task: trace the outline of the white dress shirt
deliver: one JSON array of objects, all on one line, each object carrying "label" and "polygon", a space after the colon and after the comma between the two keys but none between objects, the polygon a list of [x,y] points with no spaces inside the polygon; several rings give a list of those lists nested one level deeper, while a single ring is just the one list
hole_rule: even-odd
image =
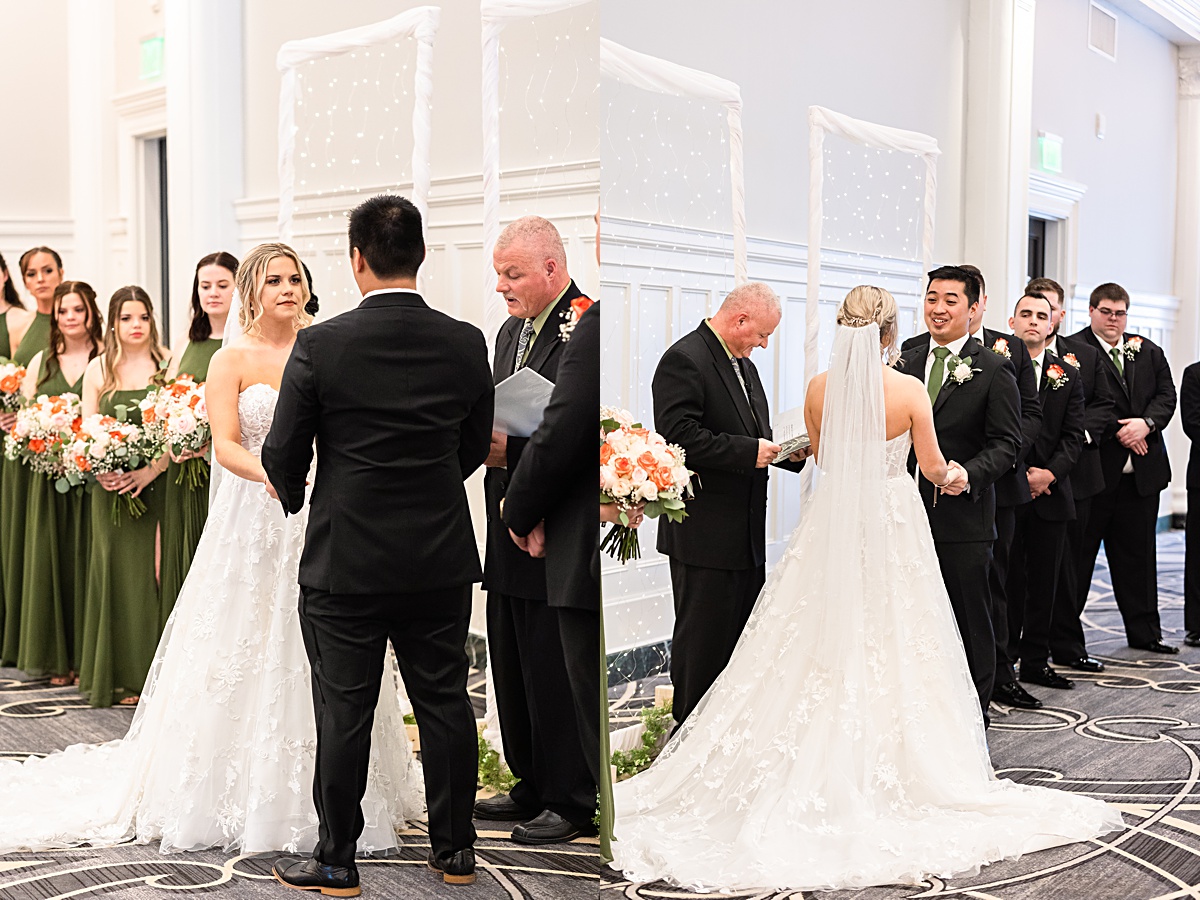
[{"label": "white dress shirt", "polygon": [[[925,383],[928,384],[930,374],[935,361],[934,350],[940,345],[935,342],[931,335],[925,370]],[[945,345],[951,352],[950,356],[961,356],[962,349],[971,335],[967,334]],[[944,386],[951,373],[948,363],[944,368],[942,385]]]},{"label": "white dress shirt", "polygon": [[408,293],[420,296],[419,292],[414,289],[402,288],[388,288],[376,289],[368,292],[361,297],[363,301],[375,295],[389,293]]}]

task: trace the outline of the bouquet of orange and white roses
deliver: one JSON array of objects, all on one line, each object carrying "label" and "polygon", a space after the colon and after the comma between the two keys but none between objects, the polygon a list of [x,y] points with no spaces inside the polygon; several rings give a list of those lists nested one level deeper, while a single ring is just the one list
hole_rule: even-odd
[{"label": "bouquet of orange and white roses", "polygon": [[7,413],[14,413],[20,410],[24,405],[24,399],[21,393],[21,386],[26,374],[26,369],[18,364],[0,360],[0,412]]},{"label": "bouquet of orange and white roses", "polygon": [[64,475],[64,448],[73,441],[81,422],[80,401],[78,395],[67,393],[60,396],[39,395],[30,405],[19,411],[12,432],[4,438],[4,455],[11,460],[19,459],[34,471],[55,478]]},{"label": "bouquet of orange and white roses", "polygon": [[[209,444],[211,435],[204,394],[204,382],[196,383],[189,375],[182,375],[173,382],[150,394],[140,403],[144,429],[159,443],[176,455],[201,452]],[[176,484],[186,483],[192,491],[206,484],[208,479],[208,466],[202,458],[195,456],[183,461]]]},{"label": "bouquet of orange and white roses", "polygon": [[[73,486],[93,481],[97,475],[132,471],[150,463],[158,454],[160,448],[152,436],[148,437],[141,427],[133,423],[102,414],[93,414],[82,419],[72,442],[64,449],[64,473],[55,486],[63,493]],[[129,493],[113,493],[113,523],[119,524],[122,505],[131,518],[139,518],[148,509],[143,501]]]},{"label": "bouquet of orange and white roses", "polygon": [[686,517],[685,498],[691,496],[691,471],[685,467],[685,452],[678,445],[668,444],[662,436],[636,423],[628,411],[614,407],[600,406],[600,503],[615,503],[620,511],[620,522],[604,539],[600,547],[622,563],[641,557],[637,530],[629,526],[628,511],[644,503],[643,514],[648,518],[664,516],[671,522],[680,522]]}]

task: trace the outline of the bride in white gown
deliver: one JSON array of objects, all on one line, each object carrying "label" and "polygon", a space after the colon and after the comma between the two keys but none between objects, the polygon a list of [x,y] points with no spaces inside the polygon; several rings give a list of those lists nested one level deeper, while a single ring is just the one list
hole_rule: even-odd
[{"label": "bride in white gown", "polygon": [[[309,320],[303,309],[309,295],[294,252],[283,244],[266,244],[252,250],[237,273],[247,331],[236,347],[222,349],[214,358],[206,391],[216,450],[226,471],[215,489],[208,521],[174,610],[161,639],[140,703],[126,738],[99,745],[75,745],[45,758],[0,762],[0,852],[161,840],[162,853],[215,846],[230,850],[306,852],[316,844],[318,825],[312,794],[316,734],[308,664],[299,626],[297,574],[309,510],[289,518],[267,493],[258,456],[271,425],[279,381],[297,329]],[[360,852],[396,847],[396,830],[425,811],[420,768],[410,750],[395,682],[381,693],[374,719],[370,776],[362,807],[366,825],[358,843]]]},{"label": "bride in white gown", "polygon": [[990,763],[979,706],[937,560],[925,510],[905,463],[913,446],[925,477],[945,484],[947,467],[939,448],[923,383],[880,364],[896,345],[896,304],[886,290],[859,286],[842,302],[829,372],[811,382],[804,410],[821,472],[803,520],[765,586],[729,664],[650,769],[615,787],[614,866],[635,882],[661,880],[696,890],[769,888],[811,890],[919,883],[931,875],[974,873],[991,861],[1088,839],[1124,827],[1119,812],[1096,799],[996,778]]}]

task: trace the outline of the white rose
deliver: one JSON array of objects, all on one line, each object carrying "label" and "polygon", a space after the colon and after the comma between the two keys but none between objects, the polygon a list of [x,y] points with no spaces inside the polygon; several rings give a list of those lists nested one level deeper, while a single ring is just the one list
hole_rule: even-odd
[{"label": "white rose", "polygon": [[637,490],[637,496],[644,500],[650,501],[658,499],[658,492],[657,488],[652,481],[645,481]]},{"label": "white rose", "polygon": [[22,438],[26,436],[30,433],[30,428],[28,422],[23,419],[18,419],[13,428],[14,437]]},{"label": "white rose", "polygon": [[198,419],[205,420],[208,418],[206,404],[202,396],[201,400],[199,401],[194,409],[195,414]]},{"label": "white rose", "polygon": [[604,491],[611,491],[615,485],[618,479],[611,466],[600,466],[600,488]]},{"label": "white rose", "polygon": [[106,449],[98,444],[92,444],[89,450],[88,455],[95,459],[102,459],[106,454]]},{"label": "white rose", "polygon": [[645,470],[637,466],[630,477],[633,486],[639,487],[646,482],[648,477]]},{"label": "white rose", "polygon": [[612,495],[617,498],[623,498],[629,496],[633,489],[632,482],[627,478],[618,478],[611,489]]},{"label": "white rose", "polygon": [[971,378],[971,370],[970,366],[964,363],[959,363],[955,368],[953,374],[956,380],[961,381]]},{"label": "white rose", "polygon": [[678,466],[672,469],[672,479],[677,489],[681,490],[686,487],[690,480],[689,472],[685,466]]},{"label": "white rose", "polygon": [[185,435],[193,433],[196,429],[197,425],[195,418],[189,411],[178,416],[174,421],[175,429],[180,433]]},{"label": "white rose", "polygon": [[112,439],[108,433],[101,431],[94,434],[94,445],[98,446],[102,448],[106,447],[111,443]]}]

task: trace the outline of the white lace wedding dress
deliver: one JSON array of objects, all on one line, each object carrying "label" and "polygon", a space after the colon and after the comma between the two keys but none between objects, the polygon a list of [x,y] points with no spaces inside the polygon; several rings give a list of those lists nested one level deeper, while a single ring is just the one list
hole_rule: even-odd
[{"label": "white lace wedding dress", "polygon": [[[316,734],[308,665],[299,626],[297,574],[309,510],[288,518],[260,485],[226,473],[214,494],[208,521],[172,615],[163,634],[134,720],[126,738],[100,745],[76,745],[42,759],[0,762],[0,851],[161,840],[162,853],[217,846],[247,852],[278,850],[303,853],[315,846],[318,826],[312,795]],[[396,847],[396,829],[424,812],[421,771],[409,748],[394,673],[387,671],[375,714],[368,786],[362,805],[366,824],[358,845],[362,852]],[[257,455],[269,431],[278,393],[270,386],[256,383],[241,393],[238,404],[243,446]]]},{"label": "white lace wedding dress", "polygon": [[803,520],[766,584],[729,665],[649,770],[615,786],[615,867],[635,882],[660,880],[696,890],[831,889],[920,882],[930,875],[972,873],[988,862],[1097,836],[1124,826],[1117,810],[1089,797],[996,779],[991,768],[980,711],[918,490],[905,469],[911,443],[908,433],[886,442],[878,327],[864,328],[839,327],[828,379],[819,453],[821,476]]}]

